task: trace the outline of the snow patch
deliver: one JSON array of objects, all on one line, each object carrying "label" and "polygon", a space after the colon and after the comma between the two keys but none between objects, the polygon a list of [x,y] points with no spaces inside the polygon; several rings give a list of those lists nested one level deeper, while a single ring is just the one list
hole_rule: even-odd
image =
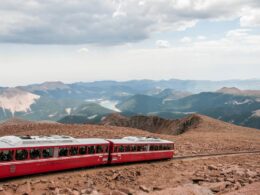
[{"label": "snow patch", "polygon": [[116,105],[119,103],[116,101],[107,100],[103,100],[99,102],[99,106],[100,104],[101,106],[117,112],[121,112],[121,109],[120,111],[117,107],[116,109]]},{"label": "snow patch", "polygon": [[260,109],[253,111],[252,117],[260,117]]},{"label": "snow patch", "polygon": [[168,102],[169,101],[176,100],[173,98],[166,98],[162,100],[162,104],[164,104]]},{"label": "snow patch", "polygon": [[70,108],[66,108],[65,111],[69,116],[71,114],[71,110],[73,109]]},{"label": "snow patch", "polygon": [[122,111],[117,108],[116,107],[117,103],[118,105],[118,101],[111,100],[107,100],[99,98],[100,99],[90,99],[84,100],[87,102],[96,103],[100,105],[101,106],[106,108],[117,112],[121,112]]},{"label": "snow patch", "polygon": [[124,96],[128,96],[132,94],[125,92],[119,92],[121,93],[117,93],[117,95],[123,97]]},{"label": "snow patch", "polygon": [[249,99],[245,99],[245,100],[240,102],[235,100],[234,100],[230,102],[226,102],[225,104],[239,105],[246,104],[254,102],[253,101]]},{"label": "snow patch", "polygon": [[97,117],[98,115],[96,113],[95,115],[89,116],[88,119],[93,119]]},{"label": "snow patch", "polygon": [[57,112],[49,115],[47,116],[50,118],[55,117],[57,114]]},{"label": "snow patch", "polygon": [[40,97],[40,96],[24,91],[14,88],[10,88],[2,93],[0,96],[0,107],[4,110],[9,110],[12,114],[14,117],[14,113],[17,112],[27,112],[31,111],[31,105],[35,103]]},{"label": "snow patch", "polygon": [[105,116],[101,118],[101,121],[103,121],[108,117]]}]

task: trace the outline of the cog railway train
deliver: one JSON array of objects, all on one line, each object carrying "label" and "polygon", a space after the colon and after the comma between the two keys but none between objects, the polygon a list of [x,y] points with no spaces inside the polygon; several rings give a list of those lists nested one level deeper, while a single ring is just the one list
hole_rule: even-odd
[{"label": "cog railway train", "polygon": [[121,139],[102,139],[94,138],[78,139],[67,136],[53,135],[51,136],[8,136],[0,137],[0,179],[4,178],[20,176],[61,170],[94,166],[110,164],[115,164],[131,162],[146,161],[164,159],[171,159],[174,154],[174,144],[173,142],[156,138],[144,137],[125,137]]}]

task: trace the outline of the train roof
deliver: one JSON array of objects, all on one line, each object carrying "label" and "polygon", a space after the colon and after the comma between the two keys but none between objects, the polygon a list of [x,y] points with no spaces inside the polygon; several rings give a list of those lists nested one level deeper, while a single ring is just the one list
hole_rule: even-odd
[{"label": "train roof", "polygon": [[109,142],[103,139],[96,138],[92,138],[78,139],[68,136],[60,135],[53,135],[49,136],[8,136],[0,137],[0,148],[6,148],[27,147],[31,147],[52,146],[73,145],[95,144],[108,144]]},{"label": "train roof", "polygon": [[170,144],[174,143],[172,141],[164,140],[159,138],[149,137],[139,137],[127,136],[129,137],[124,137],[121,139],[107,139],[110,141],[116,144],[144,144],[148,143],[153,144],[160,144],[164,143],[166,144]]}]

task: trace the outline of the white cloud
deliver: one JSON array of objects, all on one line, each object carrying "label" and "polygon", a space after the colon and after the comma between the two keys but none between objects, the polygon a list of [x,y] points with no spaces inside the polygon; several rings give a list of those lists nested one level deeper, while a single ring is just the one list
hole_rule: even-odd
[{"label": "white cloud", "polygon": [[259,9],[260,5],[258,0],[165,0],[133,0],[129,1],[113,0],[78,0],[74,1],[62,0],[49,1],[35,0],[1,0],[0,9],[0,42],[43,44],[82,44],[86,43],[107,45],[141,41],[150,37],[157,32],[183,30],[194,27],[200,20],[220,20],[240,19],[241,26],[259,26]]},{"label": "white cloud", "polygon": [[231,30],[226,33],[226,36],[229,37],[235,38],[239,38],[243,36],[247,36],[248,34],[248,32],[252,31],[249,29],[233,29],[235,30]]},{"label": "white cloud", "polygon": [[208,38],[205,36],[199,35],[201,36],[197,36],[197,39],[201,41],[206,40]]},{"label": "white cloud", "polygon": [[180,41],[182,43],[191,43],[192,41],[192,39],[191,38],[186,36],[187,37],[183,37]]},{"label": "white cloud", "polygon": [[116,10],[113,14],[114,19],[116,17],[125,16],[128,14],[125,12],[123,12],[119,10],[117,12]]},{"label": "white cloud", "polygon": [[89,49],[85,48],[80,48],[78,51],[78,53],[88,53],[89,51]]},{"label": "white cloud", "polygon": [[141,5],[145,5],[145,1],[139,1],[138,5],[143,6]]},{"label": "white cloud", "polygon": [[240,23],[242,27],[259,27],[260,25],[260,9],[259,9],[245,8],[247,9],[243,9],[241,18],[240,19]]},{"label": "white cloud", "polygon": [[119,16],[124,17],[128,14],[124,11],[123,12],[121,8],[122,6],[122,1],[119,1],[118,6],[115,12],[114,11],[112,16],[115,18],[116,17],[121,17]]},{"label": "white cloud", "polygon": [[170,47],[170,43],[166,40],[157,40],[156,42],[156,46],[159,48],[169,48]]}]

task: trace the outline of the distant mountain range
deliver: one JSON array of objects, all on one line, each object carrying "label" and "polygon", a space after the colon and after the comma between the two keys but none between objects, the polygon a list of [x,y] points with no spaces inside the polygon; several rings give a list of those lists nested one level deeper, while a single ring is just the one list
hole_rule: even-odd
[{"label": "distant mountain range", "polygon": [[13,117],[17,117],[31,120],[58,121],[64,123],[98,123],[106,116],[112,113],[120,113],[125,116],[144,115],[154,115],[169,119],[174,119],[188,115],[196,112],[229,122],[241,125],[260,128],[260,80],[240,80],[218,81],[204,81],[182,80],[173,79],[160,81],[144,80],[137,80],[121,82],[113,81],[101,81],[84,83],[82,82],[69,84],[65,84],[61,82],[47,82],[40,84],[36,84],[25,86],[19,86],[14,88],[0,87],[0,122]]}]

